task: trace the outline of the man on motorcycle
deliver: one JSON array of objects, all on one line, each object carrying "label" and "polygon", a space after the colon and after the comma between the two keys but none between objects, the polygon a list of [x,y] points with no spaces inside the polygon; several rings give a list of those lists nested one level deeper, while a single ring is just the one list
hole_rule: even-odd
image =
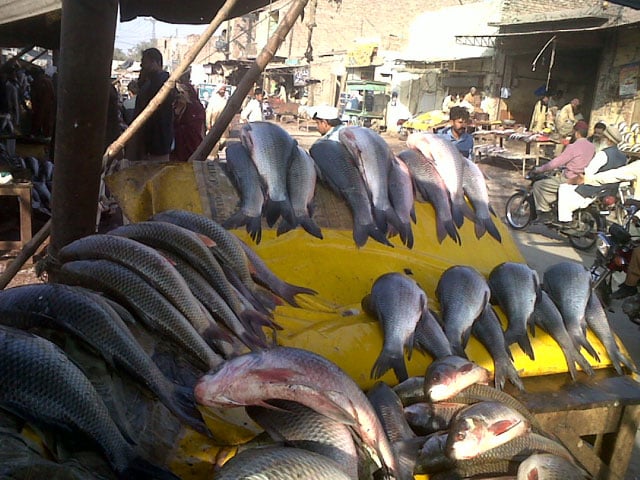
[{"label": "man on motorcycle", "polygon": [[570,224],[574,211],[580,208],[585,208],[592,203],[596,196],[605,189],[615,196],[618,186],[618,182],[603,184],[593,183],[593,176],[601,172],[619,168],[627,163],[627,158],[616,146],[621,142],[622,137],[618,129],[613,126],[605,126],[602,136],[602,142],[606,144],[604,148],[597,153],[585,168],[581,185],[563,184],[559,186],[558,195],[558,221],[562,224]]},{"label": "man on motorcycle", "polygon": [[564,167],[564,171],[551,177],[536,181],[533,185],[533,194],[537,211],[537,223],[548,223],[555,220],[551,211],[551,204],[556,200],[559,186],[564,183],[577,184],[586,167],[595,154],[595,147],[587,138],[588,125],[584,121],[580,121],[573,127],[573,142],[569,144],[561,154],[549,162],[532,170],[536,174]]}]

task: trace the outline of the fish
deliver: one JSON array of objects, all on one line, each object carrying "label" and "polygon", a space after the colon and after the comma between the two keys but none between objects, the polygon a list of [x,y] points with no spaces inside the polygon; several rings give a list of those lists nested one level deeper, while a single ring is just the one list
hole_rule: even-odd
[{"label": "fish", "polygon": [[402,241],[410,250],[413,246],[414,240],[411,223],[417,223],[414,204],[415,200],[415,191],[410,171],[407,166],[400,158],[393,156],[391,159],[391,167],[388,180],[389,198],[392,206],[401,222],[402,229],[398,232]]},{"label": "fish", "polygon": [[269,480],[291,480],[305,478],[311,478],[321,480],[354,480],[348,474],[344,472],[334,460],[316,453],[298,448],[286,447],[264,447],[249,449],[239,453],[228,461],[215,475],[216,480],[260,479]]},{"label": "fish", "polygon": [[367,392],[367,397],[377,414],[388,437],[392,444],[398,441],[410,439],[416,436],[405,418],[401,400],[391,387],[384,382],[378,381]]},{"label": "fish", "polygon": [[257,169],[248,152],[240,142],[235,142],[227,145],[225,150],[226,154],[225,173],[238,193],[240,199],[238,210],[223,222],[222,226],[227,229],[239,228],[244,225],[251,238],[257,244],[261,243],[262,227],[262,212],[265,200],[265,196]]},{"label": "fish", "polygon": [[487,188],[483,173],[475,163],[468,159],[463,157],[462,160],[463,165],[462,172],[462,186],[464,192],[474,208],[475,220],[474,222],[476,238],[480,238],[487,232],[500,243],[501,241],[501,236],[492,218],[495,214],[490,204]]},{"label": "fish", "polygon": [[428,435],[442,430],[446,430],[457,413],[463,408],[467,406],[467,404],[446,402],[420,402],[404,407],[404,415],[408,424],[417,435]]},{"label": "fish", "polygon": [[353,240],[359,248],[365,245],[369,237],[387,246],[393,246],[386,237],[386,231],[377,226],[371,210],[371,206],[366,185],[346,147],[342,143],[329,140],[318,140],[311,146],[310,153],[320,173],[320,177],[334,192],[345,200],[352,214],[353,220]]},{"label": "fish", "polygon": [[401,273],[391,272],[382,275],[375,280],[368,298],[371,310],[380,323],[383,331],[384,339],[382,351],[375,362],[371,371],[371,378],[378,379],[392,368],[398,380],[402,382],[409,377],[404,359],[404,350],[407,349],[410,360],[413,347],[414,333],[418,322],[427,308],[427,297],[425,293],[414,280]]},{"label": "fish", "polygon": [[472,333],[485,347],[492,357],[494,364],[494,384],[496,388],[502,390],[507,379],[517,388],[523,392],[524,386],[514,365],[511,353],[505,343],[504,336],[500,322],[495,312],[489,303],[487,304],[479,318],[474,323],[472,327]]},{"label": "fish", "polygon": [[522,462],[521,462],[517,472],[517,480],[529,480],[534,478],[538,480],[586,480],[592,478],[589,474],[572,462],[556,455],[545,453],[534,453]]},{"label": "fish", "polygon": [[561,457],[570,461],[574,460],[570,451],[559,442],[547,436],[532,432],[528,432],[518,436],[499,446],[478,455],[475,459],[479,461],[485,461],[511,459],[520,459],[529,455],[534,452],[549,453]]},{"label": "fish", "polygon": [[454,355],[465,356],[464,350],[470,336],[473,323],[482,313],[490,298],[490,290],[484,277],[474,267],[457,265],[449,268],[443,272],[438,282],[435,292],[440,304],[444,331],[451,345]]},{"label": "fish", "polygon": [[425,440],[416,460],[416,465],[414,471],[415,474],[428,474],[446,471],[451,469],[455,466],[456,461],[448,456],[446,452],[446,445],[448,438],[448,431],[438,431],[428,436]]},{"label": "fish", "polygon": [[427,308],[419,320],[414,333],[414,340],[416,348],[428,352],[434,359],[443,357],[453,355],[451,345],[443,330],[441,325],[434,312]]},{"label": "fish", "polygon": [[428,399],[425,395],[424,386],[425,379],[423,376],[411,377],[393,387],[394,392],[396,393],[401,400],[404,406],[410,405],[415,403],[428,401]]},{"label": "fish", "polygon": [[0,406],[21,418],[46,426],[81,433],[96,443],[119,478],[129,478],[178,480],[176,476],[166,469],[152,464],[138,455],[132,446],[124,438],[111,418],[105,405],[93,386],[81,370],[67,358],[63,351],[46,339],[10,327],[0,326]]},{"label": "fish", "polygon": [[267,408],[260,406],[249,406],[245,407],[249,417],[265,430],[275,442],[284,442],[288,446],[299,448],[317,453],[334,460],[350,478],[358,478],[358,452],[348,427],[296,402],[280,400],[272,400],[268,403],[274,408]]},{"label": "fish", "polygon": [[528,421],[517,411],[499,402],[483,401],[472,405],[460,411],[448,430],[449,434],[447,439],[446,450],[450,457],[457,460],[473,458],[482,453],[501,445],[514,438],[530,431],[531,427]]},{"label": "fish", "polygon": [[524,353],[534,361],[535,355],[527,331],[528,325],[533,335],[535,331],[532,316],[536,301],[541,291],[539,278],[537,272],[524,263],[512,262],[504,262],[493,268],[488,277],[487,282],[490,288],[492,300],[496,301],[508,319],[508,326],[504,334],[505,341],[508,346],[517,342]]},{"label": "fish", "polygon": [[461,244],[461,238],[452,217],[451,202],[447,188],[442,179],[435,166],[435,162],[432,157],[426,157],[419,150],[407,149],[400,152],[398,156],[408,167],[414,181],[415,187],[425,201],[430,202],[433,206],[436,217],[436,233],[439,244],[441,243],[447,235],[456,243]]},{"label": "fish", "polygon": [[543,277],[543,286],[560,311],[567,330],[577,349],[583,347],[596,361],[600,362],[599,355],[586,338],[586,330],[587,326],[585,318],[586,307],[591,293],[591,277],[588,271],[579,263],[570,261],[563,261],[553,265],[546,270]]},{"label": "fish", "polygon": [[637,368],[632,360],[621,351],[617,344],[609,323],[606,313],[597,295],[592,291],[588,301],[585,313],[585,320],[588,326],[601,342],[605,349],[611,361],[614,368],[619,375],[623,375],[622,367],[626,368],[631,372],[637,373]]},{"label": "fish", "polygon": [[386,233],[390,224],[399,234],[406,245],[406,233],[402,222],[391,204],[389,197],[389,176],[393,154],[389,146],[379,134],[369,128],[357,126],[348,126],[341,129],[338,134],[340,142],[345,145],[361,174],[370,196],[374,221],[380,230]]},{"label": "fish", "polygon": [[196,401],[201,405],[213,407],[257,405],[268,406],[265,400],[278,399],[295,401],[331,418],[351,426],[365,445],[375,452],[383,470],[392,475],[398,472],[397,460],[376,413],[362,390],[347,374],[336,365],[323,357],[312,352],[292,347],[275,347],[269,350],[249,353],[228,360],[199,380],[194,389]]},{"label": "fish", "polygon": [[278,227],[277,232],[278,236],[300,225],[306,231],[316,238],[323,239],[321,230],[311,217],[313,212],[313,202],[317,177],[313,158],[302,148],[298,146],[292,157],[291,162],[287,175],[287,186],[296,222],[292,224],[283,218]]},{"label": "fish", "polygon": [[425,374],[423,386],[424,396],[433,402],[438,402],[451,398],[471,385],[479,383],[488,383],[490,376],[490,372],[477,364],[464,358],[453,355],[436,359],[428,366]]},{"label": "fish", "polygon": [[595,373],[588,361],[576,347],[567,331],[561,315],[556,306],[546,292],[542,291],[537,303],[532,317],[537,325],[546,332],[557,342],[565,357],[571,378],[575,381],[577,377],[577,372],[575,366],[576,362],[585,373],[591,376]]},{"label": "fish", "polygon": [[[97,295],[91,294],[81,289],[60,284],[51,283],[27,285],[16,287],[0,292],[0,323],[5,325],[23,329],[29,329],[34,327],[55,328],[74,334],[92,347],[112,367],[119,367],[145,387],[182,421],[207,437],[210,433],[195,405],[191,389],[181,387],[169,381],[142,348],[119,316],[105,301],[101,301]],[[19,312],[32,315],[19,317],[9,312]]]},{"label": "fish", "polygon": [[242,144],[249,153],[261,178],[267,193],[264,209],[264,215],[268,224],[271,228],[280,216],[292,225],[296,224],[295,215],[291,203],[287,187],[287,173],[297,146],[297,142],[286,130],[274,123],[263,121],[257,121],[244,124],[241,129],[240,136]]},{"label": "fish", "polygon": [[200,368],[212,368],[223,362],[222,357],[215,353],[183,315],[159,292],[134,272],[119,264],[106,260],[78,260],[64,263],[56,274],[56,281],[66,284],[83,286],[98,291],[104,292],[132,310],[149,329],[159,333],[181,347],[195,360]]}]

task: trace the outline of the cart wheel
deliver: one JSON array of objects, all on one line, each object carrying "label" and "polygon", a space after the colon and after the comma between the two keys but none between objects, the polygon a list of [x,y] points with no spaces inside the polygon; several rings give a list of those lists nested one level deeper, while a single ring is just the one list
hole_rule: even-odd
[{"label": "cart wheel", "polygon": [[505,206],[505,215],[508,225],[515,230],[521,230],[528,226],[531,221],[532,213],[531,204],[527,194],[524,192],[517,192],[508,199]]}]

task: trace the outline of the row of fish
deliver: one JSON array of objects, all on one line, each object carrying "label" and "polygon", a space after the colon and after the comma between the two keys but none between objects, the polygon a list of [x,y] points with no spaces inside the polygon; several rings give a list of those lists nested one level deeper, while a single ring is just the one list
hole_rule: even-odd
[{"label": "row of fish", "polygon": [[[405,350],[410,360],[413,348],[417,348],[437,358],[453,355],[466,356],[465,349],[471,335],[475,336],[493,358],[495,387],[502,389],[507,379],[520,390],[524,388],[513,362],[513,357],[509,347],[516,342],[532,360],[536,358],[527,331],[534,335],[536,326],[548,333],[559,345],[565,357],[570,375],[575,380],[577,374],[576,363],[586,374],[593,375],[593,369],[580,350],[584,348],[596,361],[600,361],[599,356],[586,337],[587,326],[598,337],[618,374],[623,374],[623,367],[632,372],[638,371],[632,361],[618,347],[600,300],[590,289],[590,274],[580,264],[573,262],[559,262],[546,271],[541,286],[537,273],[525,264],[506,261],[494,268],[487,279],[471,266],[453,266],[442,273],[435,291],[440,308],[440,316],[429,308],[429,300],[423,289],[409,276],[395,272],[384,274],[374,281],[371,291],[362,301],[363,310],[379,320],[384,338],[382,350],[371,371],[371,378],[378,379],[392,368],[399,381],[405,381],[408,376],[405,360]],[[505,331],[492,305],[492,301],[500,306],[509,322]]]},{"label": "row of fish", "polygon": [[281,126],[268,122],[253,122],[242,127],[241,142],[230,144],[226,150],[226,171],[240,198],[238,210],[222,224],[228,229],[244,226],[255,242],[260,243],[263,215],[270,228],[281,218],[277,231],[279,235],[300,225],[313,236],[322,238],[321,230],[312,219],[314,195],[317,177],[348,204],[353,218],[353,237],[357,246],[363,246],[369,238],[391,247],[388,237],[398,234],[403,244],[412,249],[414,240],[411,223],[416,221],[414,206],[416,189],[425,201],[429,201],[435,209],[437,237],[441,243],[448,234],[455,242],[462,243],[458,230],[466,217],[475,222],[475,232],[478,239],[487,232],[500,242],[502,238],[493,221],[486,184],[482,173],[474,163],[465,159],[449,141],[433,134],[414,134],[407,139],[409,148],[396,156],[382,137],[371,129],[357,126],[346,126],[339,131],[339,141],[324,139],[317,141],[307,153]]},{"label": "row of fish", "polygon": [[54,282],[22,286],[0,291],[0,407],[48,432],[60,429],[83,434],[95,442],[118,478],[177,478],[172,474],[140,457],[136,443],[154,453],[165,440],[163,432],[175,432],[182,424],[216,440],[218,434],[209,430],[196,406],[193,387],[202,374],[223,364],[224,360],[249,351],[270,347],[273,343],[262,328],[279,329],[271,317],[274,306],[285,301],[295,306],[297,294],[314,294],[311,290],[281,281],[249,247],[212,220],[193,213],[175,210],[158,213],[150,221],[124,225],[104,235],[93,235],[76,240],[61,249],[57,259],[48,259],[42,265]]}]

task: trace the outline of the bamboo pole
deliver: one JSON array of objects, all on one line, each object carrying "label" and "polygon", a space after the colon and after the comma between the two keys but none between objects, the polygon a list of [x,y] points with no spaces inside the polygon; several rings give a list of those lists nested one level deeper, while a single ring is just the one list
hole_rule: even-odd
[{"label": "bamboo pole", "polygon": [[196,150],[189,158],[189,162],[205,160],[235,115],[241,107],[242,101],[249,92],[255,81],[275,54],[291,29],[296,20],[304,10],[308,0],[295,0],[274,33],[260,53],[253,64],[243,77],[233,94],[213,126]]},{"label": "bamboo pole", "polygon": [[3,290],[11,281],[30,257],[33,256],[40,246],[49,236],[51,228],[51,218],[45,224],[36,234],[33,238],[26,243],[16,258],[10,263],[5,271],[0,276],[0,290]]}]

